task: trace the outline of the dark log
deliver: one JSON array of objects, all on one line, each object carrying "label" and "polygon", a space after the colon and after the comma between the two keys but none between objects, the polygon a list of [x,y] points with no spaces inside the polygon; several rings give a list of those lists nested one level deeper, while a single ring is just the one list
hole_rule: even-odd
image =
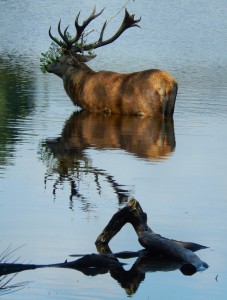
[{"label": "dark log", "polygon": [[[141,256],[142,254],[145,250],[133,251],[125,251],[114,253],[112,253],[109,247],[107,248],[108,247],[103,248],[102,246],[101,248],[97,247],[99,253],[103,253],[103,257],[110,256],[108,257],[120,258],[124,259],[135,258]],[[85,256],[87,255],[81,254],[72,254],[71,257],[78,257]],[[105,249],[105,252],[104,250]],[[107,250],[109,251],[106,251]],[[100,256],[101,258],[101,255]]]},{"label": "dark log", "polygon": [[81,271],[82,269],[85,273],[86,270],[93,269],[97,268],[97,271],[100,271],[102,274],[105,268],[106,272],[113,268],[119,267],[125,264],[120,262],[119,262],[117,258],[112,255],[91,254],[87,254],[76,260],[68,262],[66,260],[64,263],[48,264],[43,265],[39,264],[29,264],[7,263],[0,263],[0,276],[9,274],[16,273],[27,270],[32,270],[40,268],[46,268],[50,267],[63,268],[73,269]]},{"label": "dark log", "polygon": [[[81,257],[74,261],[55,264],[43,265],[8,263],[0,263],[0,276],[32,269],[51,267],[75,269],[85,274],[94,276],[98,274],[103,274],[110,271],[114,278],[118,278],[119,283],[122,279],[122,286],[128,286],[129,290],[135,290],[144,276],[143,274],[148,271],[161,270],[164,268],[167,270],[180,269],[184,275],[191,275],[197,271],[206,269],[209,266],[197,256],[193,252],[207,247],[198,244],[167,239],[158,234],[154,233],[147,224],[147,216],[139,204],[135,199],[131,199],[127,205],[115,214],[99,236],[96,241],[97,251],[102,254],[71,255]],[[131,223],[138,236],[140,243],[145,249],[136,252],[126,251],[116,253],[112,253],[108,245],[109,241],[115,236],[126,223]],[[131,258],[138,257],[130,272],[130,278],[134,278],[132,286],[128,280],[124,281],[124,275],[128,272],[123,269],[124,263],[119,262],[117,258]],[[162,262],[160,265],[160,258],[162,258]]]},{"label": "dark log", "polygon": [[[196,269],[198,271],[202,271],[208,268],[208,266],[205,262],[201,261],[199,257],[194,253],[190,250],[185,248],[181,245],[172,240],[165,238],[158,234],[147,232],[142,232],[139,237],[139,240],[140,244],[153,253],[162,255],[167,256],[187,264],[193,265]],[[185,268],[186,270],[186,265]]]},{"label": "dark log", "polygon": [[65,268],[81,268],[79,267],[89,268],[102,267],[109,268],[118,267],[125,264],[119,262],[117,258],[112,255],[107,255],[97,254],[91,253],[93,254],[89,254],[85,255],[79,259],[71,262],[67,262],[60,264],[55,265],[58,267]]},{"label": "dark log", "polygon": [[30,264],[26,264],[8,263],[0,263],[0,276],[6,275],[9,274],[16,273],[27,270],[32,270],[43,267],[40,265]]},{"label": "dark log", "polygon": [[108,244],[111,239],[117,234],[126,223],[130,223],[134,228],[138,236],[141,232],[145,231],[150,232],[154,232],[148,227],[147,222],[147,215],[142,209],[139,203],[134,199],[133,199],[128,202],[126,206],[116,213],[113,216],[107,225],[102,232],[98,237],[96,240],[95,244],[98,245],[103,245]]},{"label": "dark log", "polygon": [[147,224],[147,215],[142,209],[139,203],[135,199],[131,199],[125,207],[116,213],[111,219],[100,235],[97,237],[96,244],[100,249],[103,245],[104,249],[108,244],[111,239],[117,234],[126,223],[130,223],[134,228],[139,238],[139,241],[142,246],[153,254],[157,254],[166,256],[174,259],[184,264],[181,269],[182,272],[187,275],[190,275],[196,271],[204,270],[208,268],[208,264],[200,260],[200,258],[195,254],[193,252],[207,247],[197,244],[189,242],[185,242],[173,240],[165,238],[158,234],[154,233],[151,229]]}]

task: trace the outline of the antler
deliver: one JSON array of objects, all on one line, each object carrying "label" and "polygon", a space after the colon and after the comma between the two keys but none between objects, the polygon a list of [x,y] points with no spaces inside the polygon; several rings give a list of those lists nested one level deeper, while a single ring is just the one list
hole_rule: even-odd
[{"label": "antler", "polygon": [[84,46],[83,49],[85,51],[92,49],[95,49],[104,46],[113,42],[127,29],[133,27],[141,27],[136,23],[140,22],[141,18],[141,17],[138,19],[134,19],[135,15],[134,14],[130,15],[127,10],[126,8],[125,11],[125,15],[121,25],[117,32],[110,38],[105,41],[103,41],[103,36],[107,25],[107,21],[106,20],[102,28],[99,39],[94,43],[87,45]]},{"label": "antler", "polygon": [[77,45],[77,43],[84,35],[84,31],[90,22],[99,16],[103,13],[104,9],[103,9],[98,13],[96,15],[96,6],[95,6],[90,16],[84,21],[82,25],[79,25],[78,20],[79,20],[80,12],[78,14],[75,20],[76,36],[69,40],[67,31],[69,26],[65,27],[64,33],[62,33],[61,28],[61,20],[59,21],[58,26],[58,32],[63,41],[61,41],[54,37],[51,33],[51,26],[49,30],[49,35],[52,40],[60,46],[68,50],[74,46],[74,51],[79,52],[87,51],[101,47],[111,43],[117,39],[125,30],[131,27],[141,27],[136,23],[140,22],[141,18],[137,19],[134,19],[135,15],[130,15],[125,8],[125,15],[122,23],[120,27],[116,33],[110,38],[103,42],[103,37],[107,24],[107,20],[103,25],[99,38],[96,42],[87,45],[83,44],[83,40],[81,45]]},{"label": "antler", "polygon": [[80,26],[78,22],[80,14],[80,11],[76,18],[75,22],[75,26],[77,31],[77,33],[75,37],[71,39],[70,44],[72,45],[78,41],[83,33],[85,28],[87,27],[90,22],[102,14],[104,10],[104,7],[99,13],[95,14],[96,12],[96,6],[94,6],[94,8],[91,14],[88,18],[88,19],[84,21],[82,25]]}]

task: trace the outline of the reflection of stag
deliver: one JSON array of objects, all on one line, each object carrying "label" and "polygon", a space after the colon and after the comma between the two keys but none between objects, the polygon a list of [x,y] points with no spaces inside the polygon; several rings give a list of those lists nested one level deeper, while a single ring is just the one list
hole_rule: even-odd
[{"label": "reflection of stag", "polygon": [[73,152],[78,154],[84,152],[82,151],[89,147],[94,147],[98,149],[123,149],[134,154],[138,157],[156,159],[164,158],[170,154],[175,148],[175,141],[173,124],[173,120],[164,120],[161,118],[144,118],[128,116],[94,114],[90,114],[83,111],[79,113],[74,113],[68,121],[67,121],[58,144],[62,150],[63,143],[65,151],[67,151],[69,155]]},{"label": "reflection of stag", "polygon": [[93,114],[83,111],[78,113],[74,113],[66,123],[60,138],[46,140],[43,144],[43,148],[48,150],[49,155],[43,155],[43,159],[50,164],[50,160],[54,158],[57,162],[48,174],[46,179],[54,172],[59,173],[59,179],[55,182],[53,192],[55,194],[57,187],[66,179],[70,182],[71,190],[70,198],[71,202],[70,207],[72,207],[72,198],[77,197],[84,201],[84,197],[80,194],[77,182],[81,182],[81,178],[82,174],[93,174],[95,183],[97,187],[98,192],[101,192],[101,186],[99,180],[100,177],[105,177],[105,180],[111,185],[118,197],[120,203],[127,200],[129,192],[121,187],[114,179],[111,175],[107,174],[105,170],[101,170],[91,166],[91,160],[85,155],[85,150],[89,148],[104,149],[122,149],[133,154],[137,157],[155,160],[166,158],[175,149],[175,142],[173,120],[158,118],[145,118],[114,115]]}]

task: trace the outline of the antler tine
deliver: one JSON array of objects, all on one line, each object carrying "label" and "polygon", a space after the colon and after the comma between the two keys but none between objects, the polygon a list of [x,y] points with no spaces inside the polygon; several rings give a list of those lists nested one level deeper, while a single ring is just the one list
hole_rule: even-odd
[{"label": "antler tine", "polygon": [[67,30],[69,26],[68,25],[64,31],[64,34],[62,33],[61,28],[61,19],[58,24],[58,32],[60,36],[65,43],[65,44],[68,49],[71,45],[71,44],[67,37]]},{"label": "antler tine", "polygon": [[101,31],[100,36],[97,42],[84,46],[83,49],[85,51],[92,49],[95,49],[100,47],[111,43],[117,39],[125,30],[131,27],[141,27],[136,23],[140,22],[141,18],[141,17],[138,19],[134,19],[135,15],[130,15],[127,10],[126,8],[125,10],[125,15],[121,25],[117,32],[110,38],[105,41],[103,41],[103,37],[105,29],[106,29],[107,21],[104,24]]},{"label": "antler tine", "polygon": [[55,43],[61,47],[63,46],[63,43],[56,38],[51,34],[51,27],[50,25],[49,31],[50,32],[48,32],[50,37]]},{"label": "antler tine", "polygon": [[95,5],[92,12],[89,17],[85,20],[84,20],[82,25],[79,25],[78,20],[79,22],[80,11],[78,14],[75,20],[75,25],[77,32],[76,36],[75,37],[71,39],[70,44],[72,45],[77,42],[80,38],[84,30],[92,20],[93,20],[102,14],[105,8],[103,8],[100,12],[96,14],[96,5]]},{"label": "antler tine", "polygon": [[67,26],[64,31],[64,35],[65,39],[69,39],[67,37],[67,31],[69,27],[70,26]]},{"label": "antler tine", "polygon": [[[105,21],[102,27],[99,38],[96,42],[86,45],[82,44],[81,46],[76,47],[75,51],[81,52],[82,51],[86,51],[104,46],[113,42],[127,29],[131,27],[141,27],[136,23],[139,23],[142,18],[136,19],[134,14],[130,15],[125,8],[125,15],[121,25],[116,33],[110,38],[105,41],[103,41],[104,32],[109,22]],[[61,20],[59,21],[58,26],[58,32],[63,41],[60,41],[51,34],[51,26],[49,30],[49,35],[51,39],[61,47],[63,47],[69,50],[81,37],[83,38],[84,31],[90,22],[102,14],[104,10],[104,8],[98,13],[96,15],[96,6],[94,6],[93,11],[87,19],[83,21],[82,25],[79,25],[79,21],[80,11],[76,17],[75,22],[76,32],[77,30],[76,36],[69,40],[67,34],[68,26],[65,28],[64,33],[61,30]]]},{"label": "antler tine", "polygon": [[107,24],[107,20],[106,20],[103,25],[100,35],[98,42],[99,43],[103,41],[103,38],[104,32],[106,28]]}]

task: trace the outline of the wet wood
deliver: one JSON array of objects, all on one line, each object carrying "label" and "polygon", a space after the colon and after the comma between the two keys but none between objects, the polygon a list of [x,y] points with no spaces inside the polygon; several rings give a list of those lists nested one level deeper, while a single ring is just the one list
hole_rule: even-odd
[{"label": "wet wood", "polygon": [[[187,264],[193,265],[196,269],[197,271],[201,271],[207,269],[208,265],[204,262],[193,252],[189,249],[186,248],[179,243],[175,241],[165,238],[158,234],[147,232],[142,232],[139,236],[139,241],[142,246],[143,246],[152,253],[167,256]],[[186,265],[185,268],[186,270]]]},{"label": "wet wood", "polygon": [[[116,213],[111,219],[100,235],[98,237],[95,244],[99,246],[103,245],[107,245],[110,241],[121,229],[126,223],[130,223],[132,225],[138,236],[140,244],[152,254],[158,255],[157,254],[166,256],[177,260],[185,264],[185,267],[181,270],[186,271],[192,267],[191,273],[195,267],[195,271],[201,270],[205,270],[209,266],[204,262],[193,252],[207,247],[198,244],[187,242],[178,241],[162,237],[162,236],[153,232],[151,228],[147,224],[147,215],[142,209],[139,203],[135,199],[131,199],[125,207]],[[187,266],[188,263],[191,266]]]},{"label": "wet wood", "polygon": [[[103,274],[111,271],[115,277],[119,274],[119,282],[121,279],[121,275],[126,273],[123,267],[124,263],[121,263],[118,259],[125,259],[134,257],[138,258],[131,271],[134,277],[138,279],[145,270],[160,269],[160,259],[165,262],[164,267],[169,270],[179,268],[184,275],[192,275],[197,271],[206,269],[209,266],[204,262],[193,252],[207,247],[195,243],[178,241],[169,239],[153,232],[151,228],[147,224],[147,216],[138,202],[133,198],[128,204],[114,215],[97,239],[96,244],[99,254],[82,254],[70,255],[79,258],[73,261],[46,265],[34,264],[0,263],[0,276],[23,271],[28,270],[51,267],[74,269],[82,272],[86,275],[94,276],[98,274]],[[145,248],[137,252],[130,251],[125,251],[116,253],[112,253],[108,245],[109,241],[117,234],[126,223],[131,223],[138,236],[139,243]],[[135,286],[140,282],[137,279]]]},{"label": "wet wood", "polygon": [[126,206],[116,213],[113,216],[107,225],[103,230],[96,240],[96,245],[103,245],[108,244],[111,239],[117,234],[126,223],[130,223],[133,227],[137,234],[138,235],[142,232],[144,231],[149,232],[153,232],[149,227],[147,224],[147,215],[142,209],[142,208],[139,203],[135,199],[131,199]]},{"label": "wet wood", "polygon": [[121,266],[125,264],[120,262],[119,262],[117,258],[113,255],[107,255],[97,254],[91,253],[93,254],[87,254],[76,260],[68,262],[66,259],[66,261],[62,263],[50,264],[28,264],[6,263],[0,263],[0,276],[13,273],[16,273],[27,270],[31,270],[50,267],[63,268],[79,270],[83,270],[92,268],[96,268],[98,269],[103,268],[107,270],[107,271],[112,268],[120,267]]}]

